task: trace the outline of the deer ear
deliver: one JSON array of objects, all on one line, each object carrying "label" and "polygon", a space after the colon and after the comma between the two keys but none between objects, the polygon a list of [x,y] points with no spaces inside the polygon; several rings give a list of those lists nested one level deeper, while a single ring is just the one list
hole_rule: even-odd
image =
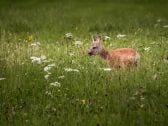
[{"label": "deer ear", "polygon": [[96,41],[99,43],[101,43],[102,39],[101,35],[95,34],[97,35],[92,35],[92,42],[94,43]]},{"label": "deer ear", "polygon": [[101,44],[102,43],[102,39],[101,35],[97,35],[96,40]]},{"label": "deer ear", "polygon": [[98,36],[97,34],[97,38],[101,40],[102,38],[103,37],[99,34]]}]

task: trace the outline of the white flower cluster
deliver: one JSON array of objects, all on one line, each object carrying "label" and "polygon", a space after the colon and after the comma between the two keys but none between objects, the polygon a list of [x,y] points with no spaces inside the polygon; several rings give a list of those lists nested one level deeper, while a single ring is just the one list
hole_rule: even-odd
[{"label": "white flower cluster", "polygon": [[42,55],[39,57],[33,56],[29,58],[33,61],[31,62],[34,63],[40,64],[46,61],[46,56]]},{"label": "white flower cluster", "polygon": [[118,34],[117,37],[117,38],[121,39],[119,38],[125,38],[127,36],[123,34]]},{"label": "white flower cluster", "polygon": [[77,42],[76,40],[74,44],[77,46],[81,46],[83,43],[82,42],[78,40]]},{"label": "white flower cluster", "polygon": [[67,38],[71,39],[73,37],[72,33],[66,33],[65,36],[65,38]]},{"label": "white flower cluster", "polygon": [[112,38],[108,36],[104,36],[105,41],[106,40],[110,40]]},{"label": "white flower cluster", "polygon": [[53,64],[50,64],[44,67],[44,71],[48,73],[49,73],[49,71],[51,68],[56,66],[54,62]]},{"label": "white flower cluster", "polygon": [[99,68],[102,70],[107,71],[111,71],[113,69],[109,68]]},{"label": "white flower cluster", "polygon": [[[45,63],[51,62],[50,61],[46,59],[48,58],[44,55],[42,55],[38,57],[36,56],[31,56],[30,58],[32,63],[40,64]],[[56,66],[55,63],[52,63],[47,65],[43,68],[44,72],[46,72],[46,74],[44,76],[44,77],[47,81],[52,73],[50,71],[52,68]],[[57,82],[50,83],[50,86],[59,87],[62,85],[60,83],[56,81]],[[40,42],[34,42],[30,45],[33,46],[39,46],[40,44]],[[4,79],[6,78],[0,78],[0,80]],[[58,77],[61,78],[63,78],[63,76]]]},{"label": "white flower cluster", "polygon": [[151,51],[150,50],[150,47],[146,47],[143,49],[147,52]]},{"label": "white flower cluster", "polygon": [[64,68],[65,71],[68,72],[79,72],[79,70],[77,69],[68,68]]},{"label": "white flower cluster", "polygon": [[7,78],[0,78],[0,80],[5,80]]},{"label": "white flower cluster", "polygon": [[52,86],[60,88],[61,86],[61,84],[60,83],[56,81],[57,82],[50,83],[50,86]]},{"label": "white flower cluster", "polygon": [[164,25],[163,28],[168,28],[168,25]]},{"label": "white flower cluster", "polygon": [[33,46],[40,46],[41,45],[40,42],[36,41],[38,42],[34,42],[30,45]]}]

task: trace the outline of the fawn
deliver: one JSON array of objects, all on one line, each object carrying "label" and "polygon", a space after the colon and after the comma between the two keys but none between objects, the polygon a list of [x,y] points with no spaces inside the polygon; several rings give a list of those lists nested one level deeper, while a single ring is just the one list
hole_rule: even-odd
[{"label": "fawn", "polygon": [[99,55],[104,59],[107,61],[108,61],[109,65],[113,68],[129,68],[135,66],[137,66],[137,64],[140,59],[140,55],[132,48],[119,48],[109,51],[104,48],[103,49],[101,36],[94,36],[93,38],[92,36],[92,41],[93,41],[91,49],[88,52],[88,53],[90,56],[93,55]]}]

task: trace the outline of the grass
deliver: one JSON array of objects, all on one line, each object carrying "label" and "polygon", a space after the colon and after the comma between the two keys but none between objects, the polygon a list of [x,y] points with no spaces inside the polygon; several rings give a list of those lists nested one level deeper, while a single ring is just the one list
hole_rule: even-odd
[{"label": "grass", "polygon": [[[166,126],[168,123],[167,119],[168,115],[168,49],[168,29],[162,26],[168,25],[168,13],[167,11],[168,3],[163,0],[159,2],[147,0],[141,1],[109,1],[104,2],[100,0],[88,1],[45,1],[32,0],[27,2],[16,0],[13,2],[9,0],[5,1],[0,1],[0,78],[7,78],[0,81],[0,125],[64,125],[73,126],[77,125],[84,126],[88,125],[92,126],[111,125],[122,126],[139,125]],[[131,47],[136,49],[141,55],[141,62],[137,70],[130,71],[120,70],[104,71],[99,68],[104,68],[108,67],[107,63],[99,57],[89,57],[85,54],[90,46],[91,36],[98,32],[105,36],[110,36],[111,40],[104,41],[104,46],[108,48]],[[40,64],[32,63],[30,57],[35,56],[40,56],[45,55],[48,61]],[[47,80],[43,77],[47,74],[43,68],[54,62],[56,66],[51,69],[51,74]],[[73,34],[73,39],[64,39],[65,34],[69,32]],[[79,72],[66,72],[64,68],[71,68],[79,70]],[[73,44],[76,39],[82,41],[82,46],[77,46]],[[118,39],[116,34],[126,34],[126,38]],[[35,41],[39,41],[41,46],[30,46]],[[52,86],[49,84],[56,81],[62,86]],[[64,79],[59,77],[64,75]]]}]

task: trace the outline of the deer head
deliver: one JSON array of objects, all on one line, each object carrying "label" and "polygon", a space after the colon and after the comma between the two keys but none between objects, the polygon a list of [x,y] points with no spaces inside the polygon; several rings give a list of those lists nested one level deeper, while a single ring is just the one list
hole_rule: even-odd
[{"label": "deer head", "polygon": [[95,36],[92,36],[92,45],[88,52],[88,53],[91,57],[91,55],[96,55],[100,54],[103,48],[102,49],[101,40],[102,42],[101,36],[97,36],[99,35]]}]

